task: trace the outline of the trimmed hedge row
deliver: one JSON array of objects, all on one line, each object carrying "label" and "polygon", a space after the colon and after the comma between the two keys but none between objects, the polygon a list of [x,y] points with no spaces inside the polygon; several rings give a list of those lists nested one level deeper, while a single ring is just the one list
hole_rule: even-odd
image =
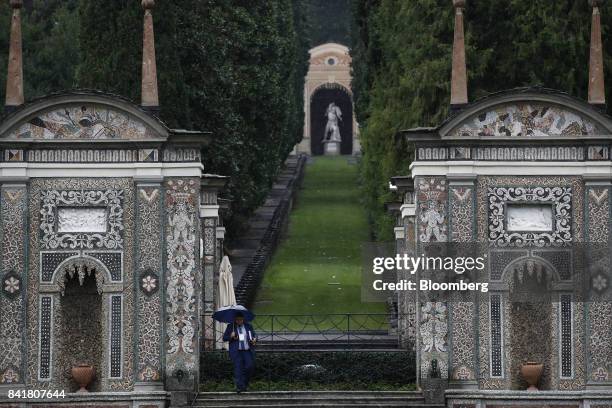
[{"label": "trimmed hedge row", "polygon": [[[412,384],[415,380],[415,360],[414,353],[406,351],[301,351],[281,352],[257,352],[256,359],[256,366],[253,381],[274,382],[313,382],[322,384],[343,383],[365,384],[376,383],[399,385]],[[201,382],[220,382],[233,378],[233,368],[232,363],[227,352],[203,352],[201,359]]]}]

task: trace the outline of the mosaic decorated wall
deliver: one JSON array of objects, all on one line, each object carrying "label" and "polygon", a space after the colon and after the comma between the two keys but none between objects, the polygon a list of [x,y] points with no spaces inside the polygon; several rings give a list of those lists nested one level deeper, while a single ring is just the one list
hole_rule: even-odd
[{"label": "mosaic decorated wall", "polygon": [[[420,360],[420,375],[422,379],[430,378],[432,374],[432,361],[436,360],[437,370],[441,378],[448,378],[448,308],[446,302],[433,297],[429,298],[420,297],[418,301],[419,307],[417,318],[418,322],[418,345]],[[447,180],[442,177],[425,177],[416,179],[415,186],[417,207],[416,212],[416,230],[420,249],[429,244],[440,242],[448,242],[448,189]]]},{"label": "mosaic decorated wall", "polygon": [[167,382],[173,382],[173,386],[191,388],[198,382],[198,378],[194,378],[199,362],[198,340],[200,333],[199,321],[201,282],[199,247],[200,228],[199,223],[199,179],[189,178],[172,178],[165,181],[165,201],[166,273],[165,300],[166,304],[166,321],[165,358]]},{"label": "mosaic decorated wall", "polygon": [[26,308],[26,302],[24,286],[27,279],[25,263],[25,233],[27,206],[27,193],[25,185],[16,185],[4,184],[0,190],[0,275],[1,279],[0,307],[2,311],[0,315],[0,351],[0,385],[24,383],[26,363],[23,357],[25,349],[25,327],[22,323]]},{"label": "mosaic decorated wall", "polygon": [[5,138],[14,139],[37,139],[48,140],[71,139],[93,139],[97,140],[120,139],[139,139],[154,138],[154,133],[147,125],[123,112],[105,106],[87,103],[89,104],[80,104],[66,105],[59,109],[52,109],[39,113],[8,134]]},{"label": "mosaic decorated wall", "polygon": [[[454,293],[449,304],[449,322],[452,341],[449,356],[450,376],[453,381],[474,383],[476,370],[476,346],[474,339],[476,335],[477,319],[476,306],[478,301],[477,296],[464,296]],[[475,219],[474,209],[475,187],[473,179],[451,181],[449,185],[449,222],[451,234],[451,241],[464,244],[473,242],[475,233]],[[473,256],[472,252],[458,255],[456,256]],[[469,251],[470,246],[466,246],[463,250]]]},{"label": "mosaic decorated wall", "polygon": [[[564,282],[571,284],[573,278],[572,271],[579,265],[567,246],[584,240],[584,183],[580,177],[504,177],[479,177],[477,184],[477,235],[482,242],[489,242],[490,248],[488,264],[491,284],[500,289],[490,291],[487,301],[479,302],[479,389],[524,389],[526,385],[519,376],[520,365],[527,361],[542,361],[545,367],[541,384],[542,389],[581,389],[585,383],[583,304],[558,292],[557,297],[540,304],[525,302],[516,303],[508,297],[517,281],[517,276],[532,276],[530,270],[534,268],[546,279],[550,279],[549,284],[563,287]],[[555,224],[551,232],[522,232],[509,229],[504,211],[514,202],[550,204]]]},{"label": "mosaic decorated wall", "polygon": [[612,333],[609,327],[610,316],[612,316],[612,304],[604,300],[609,299],[609,276],[610,254],[607,248],[609,243],[610,231],[609,223],[610,215],[610,181],[605,181],[587,182],[586,188],[587,224],[586,240],[592,244],[590,257],[599,261],[591,267],[589,280],[592,286],[593,302],[586,303],[587,313],[587,325],[588,375],[587,379],[588,383],[596,385],[612,385]]},{"label": "mosaic decorated wall", "polygon": [[516,137],[574,135],[590,135],[601,134],[595,123],[579,114],[560,106],[535,102],[518,102],[498,106],[486,112],[481,112],[465,121],[461,126],[451,132],[450,135],[464,137],[487,136]]},{"label": "mosaic decorated wall", "polygon": [[136,188],[137,214],[136,232],[137,244],[137,326],[137,382],[152,383],[160,382],[163,377],[162,364],[162,345],[159,340],[163,335],[162,331],[163,307],[163,264],[163,231],[162,226],[163,218],[163,192],[161,183],[137,183]]},{"label": "mosaic decorated wall", "polygon": [[[133,262],[134,244],[134,194],[132,180],[123,178],[87,179],[31,179],[28,204],[29,218],[28,329],[28,386],[32,388],[46,387],[73,391],[76,385],[65,371],[74,361],[73,347],[91,336],[99,337],[103,350],[94,354],[101,355],[96,371],[100,389],[113,390],[131,390],[134,384],[134,348],[128,345],[134,344],[134,290],[126,290],[134,278]],[[66,282],[76,277],[80,280],[80,290],[85,290],[84,279],[95,279],[96,295],[90,294],[93,310],[100,310],[100,327],[80,324],[71,308],[81,302],[71,302]],[[90,217],[90,210],[96,212],[96,208],[105,209],[104,218]],[[57,336],[56,333],[70,333],[72,336]]]}]

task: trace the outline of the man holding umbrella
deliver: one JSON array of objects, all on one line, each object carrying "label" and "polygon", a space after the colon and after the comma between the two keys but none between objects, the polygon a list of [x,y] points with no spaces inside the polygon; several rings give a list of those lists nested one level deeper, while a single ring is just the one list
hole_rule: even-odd
[{"label": "man holding umbrella", "polygon": [[232,323],[227,327],[223,336],[223,341],[229,342],[229,353],[234,366],[234,379],[238,393],[246,391],[254,369],[254,348],[257,342],[256,334],[252,326],[248,321],[252,321],[255,315],[240,305],[235,305],[221,308],[213,315],[216,320],[227,323]]}]

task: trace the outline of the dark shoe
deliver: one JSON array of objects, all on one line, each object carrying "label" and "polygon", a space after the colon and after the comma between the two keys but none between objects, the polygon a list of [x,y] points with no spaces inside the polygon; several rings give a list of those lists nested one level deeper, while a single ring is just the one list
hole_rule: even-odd
[{"label": "dark shoe", "polygon": [[236,393],[239,394],[243,391],[240,389],[236,389]]}]

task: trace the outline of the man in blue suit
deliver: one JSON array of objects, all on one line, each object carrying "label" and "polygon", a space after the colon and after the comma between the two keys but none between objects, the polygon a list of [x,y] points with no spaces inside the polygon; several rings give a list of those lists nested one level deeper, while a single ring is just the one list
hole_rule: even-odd
[{"label": "man in blue suit", "polygon": [[223,340],[229,342],[229,353],[234,365],[234,379],[237,392],[240,393],[247,390],[248,385],[254,369],[254,360],[255,354],[254,350],[257,340],[255,332],[250,324],[245,322],[243,314],[237,314],[234,323],[227,327],[223,336]]}]

